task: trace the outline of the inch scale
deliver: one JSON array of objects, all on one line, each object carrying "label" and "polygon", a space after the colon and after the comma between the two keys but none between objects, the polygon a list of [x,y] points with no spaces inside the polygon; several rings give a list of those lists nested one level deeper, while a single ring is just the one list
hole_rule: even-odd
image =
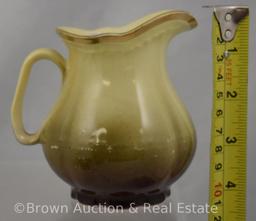
[{"label": "inch scale", "polygon": [[247,100],[248,78],[248,47],[249,25],[249,11],[248,7],[242,6],[214,6],[213,20],[212,41],[213,50],[214,84],[211,141],[210,181],[210,193],[209,191],[210,206],[217,205],[217,213],[209,213],[209,221],[246,221],[246,151],[247,129]]}]

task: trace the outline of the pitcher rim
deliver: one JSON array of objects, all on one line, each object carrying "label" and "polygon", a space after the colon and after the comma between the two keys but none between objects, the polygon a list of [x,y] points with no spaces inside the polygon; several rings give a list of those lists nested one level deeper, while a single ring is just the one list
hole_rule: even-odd
[{"label": "pitcher rim", "polygon": [[65,40],[80,43],[88,43],[93,44],[103,42],[108,42],[125,41],[136,37],[153,28],[158,25],[167,21],[176,20],[181,20],[187,22],[191,29],[197,26],[197,22],[195,18],[189,13],[185,11],[175,10],[166,10],[144,16],[144,17],[126,25],[118,27],[104,28],[93,30],[95,31],[62,26],[56,29],[57,33]]}]

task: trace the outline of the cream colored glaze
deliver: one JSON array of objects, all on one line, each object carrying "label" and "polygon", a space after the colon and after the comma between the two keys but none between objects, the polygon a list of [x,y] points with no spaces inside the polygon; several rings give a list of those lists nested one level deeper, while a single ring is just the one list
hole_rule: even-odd
[{"label": "cream colored glaze", "polygon": [[[24,144],[42,143],[46,157],[53,170],[63,179],[77,189],[85,189],[100,194],[108,194],[125,191],[138,194],[157,189],[165,189],[181,175],[190,163],[195,149],[196,141],[194,127],[188,114],[176,93],[168,78],[165,55],[168,42],[179,33],[193,28],[196,24],[195,18],[185,12],[175,11],[164,11],[149,16],[133,24],[120,28],[100,29],[96,31],[85,31],[69,28],[58,29],[69,51],[69,56],[66,61],[62,56],[52,49],[39,49],[29,55],[23,64],[12,108],[12,124],[18,141]],[[34,134],[28,134],[23,127],[22,118],[22,106],[24,93],[32,64],[40,59],[50,59],[59,66],[63,75],[63,84],[60,95],[53,109],[40,129]]]}]

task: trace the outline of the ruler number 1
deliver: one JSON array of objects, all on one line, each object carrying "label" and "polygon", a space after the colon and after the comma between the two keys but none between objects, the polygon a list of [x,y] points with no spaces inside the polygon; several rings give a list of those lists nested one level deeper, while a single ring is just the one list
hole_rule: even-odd
[{"label": "ruler number 1", "polygon": [[238,49],[235,47],[231,49],[228,49],[228,52],[238,52]]}]

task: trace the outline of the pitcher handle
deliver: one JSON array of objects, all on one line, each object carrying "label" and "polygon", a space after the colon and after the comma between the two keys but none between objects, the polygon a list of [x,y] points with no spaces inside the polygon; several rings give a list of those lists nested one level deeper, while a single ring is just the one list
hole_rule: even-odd
[{"label": "pitcher handle", "polygon": [[31,71],[33,64],[39,60],[44,59],[50,60],[58,66],[61,71],[63,80],[64,80],[65,76],[65,60],[56,50],[44,48],[40,48],[30,53],[26,58],[21,68],[20,74],[17,85],[11,109],[11,117],[13,129],[17,139],[21,143],[30,145],[35,144],[39,142],[40,133],[42,128],[34,133],[29,133],[25,130],[22,117],[23,111],[23,104],[24,96],[27,84]]}]

